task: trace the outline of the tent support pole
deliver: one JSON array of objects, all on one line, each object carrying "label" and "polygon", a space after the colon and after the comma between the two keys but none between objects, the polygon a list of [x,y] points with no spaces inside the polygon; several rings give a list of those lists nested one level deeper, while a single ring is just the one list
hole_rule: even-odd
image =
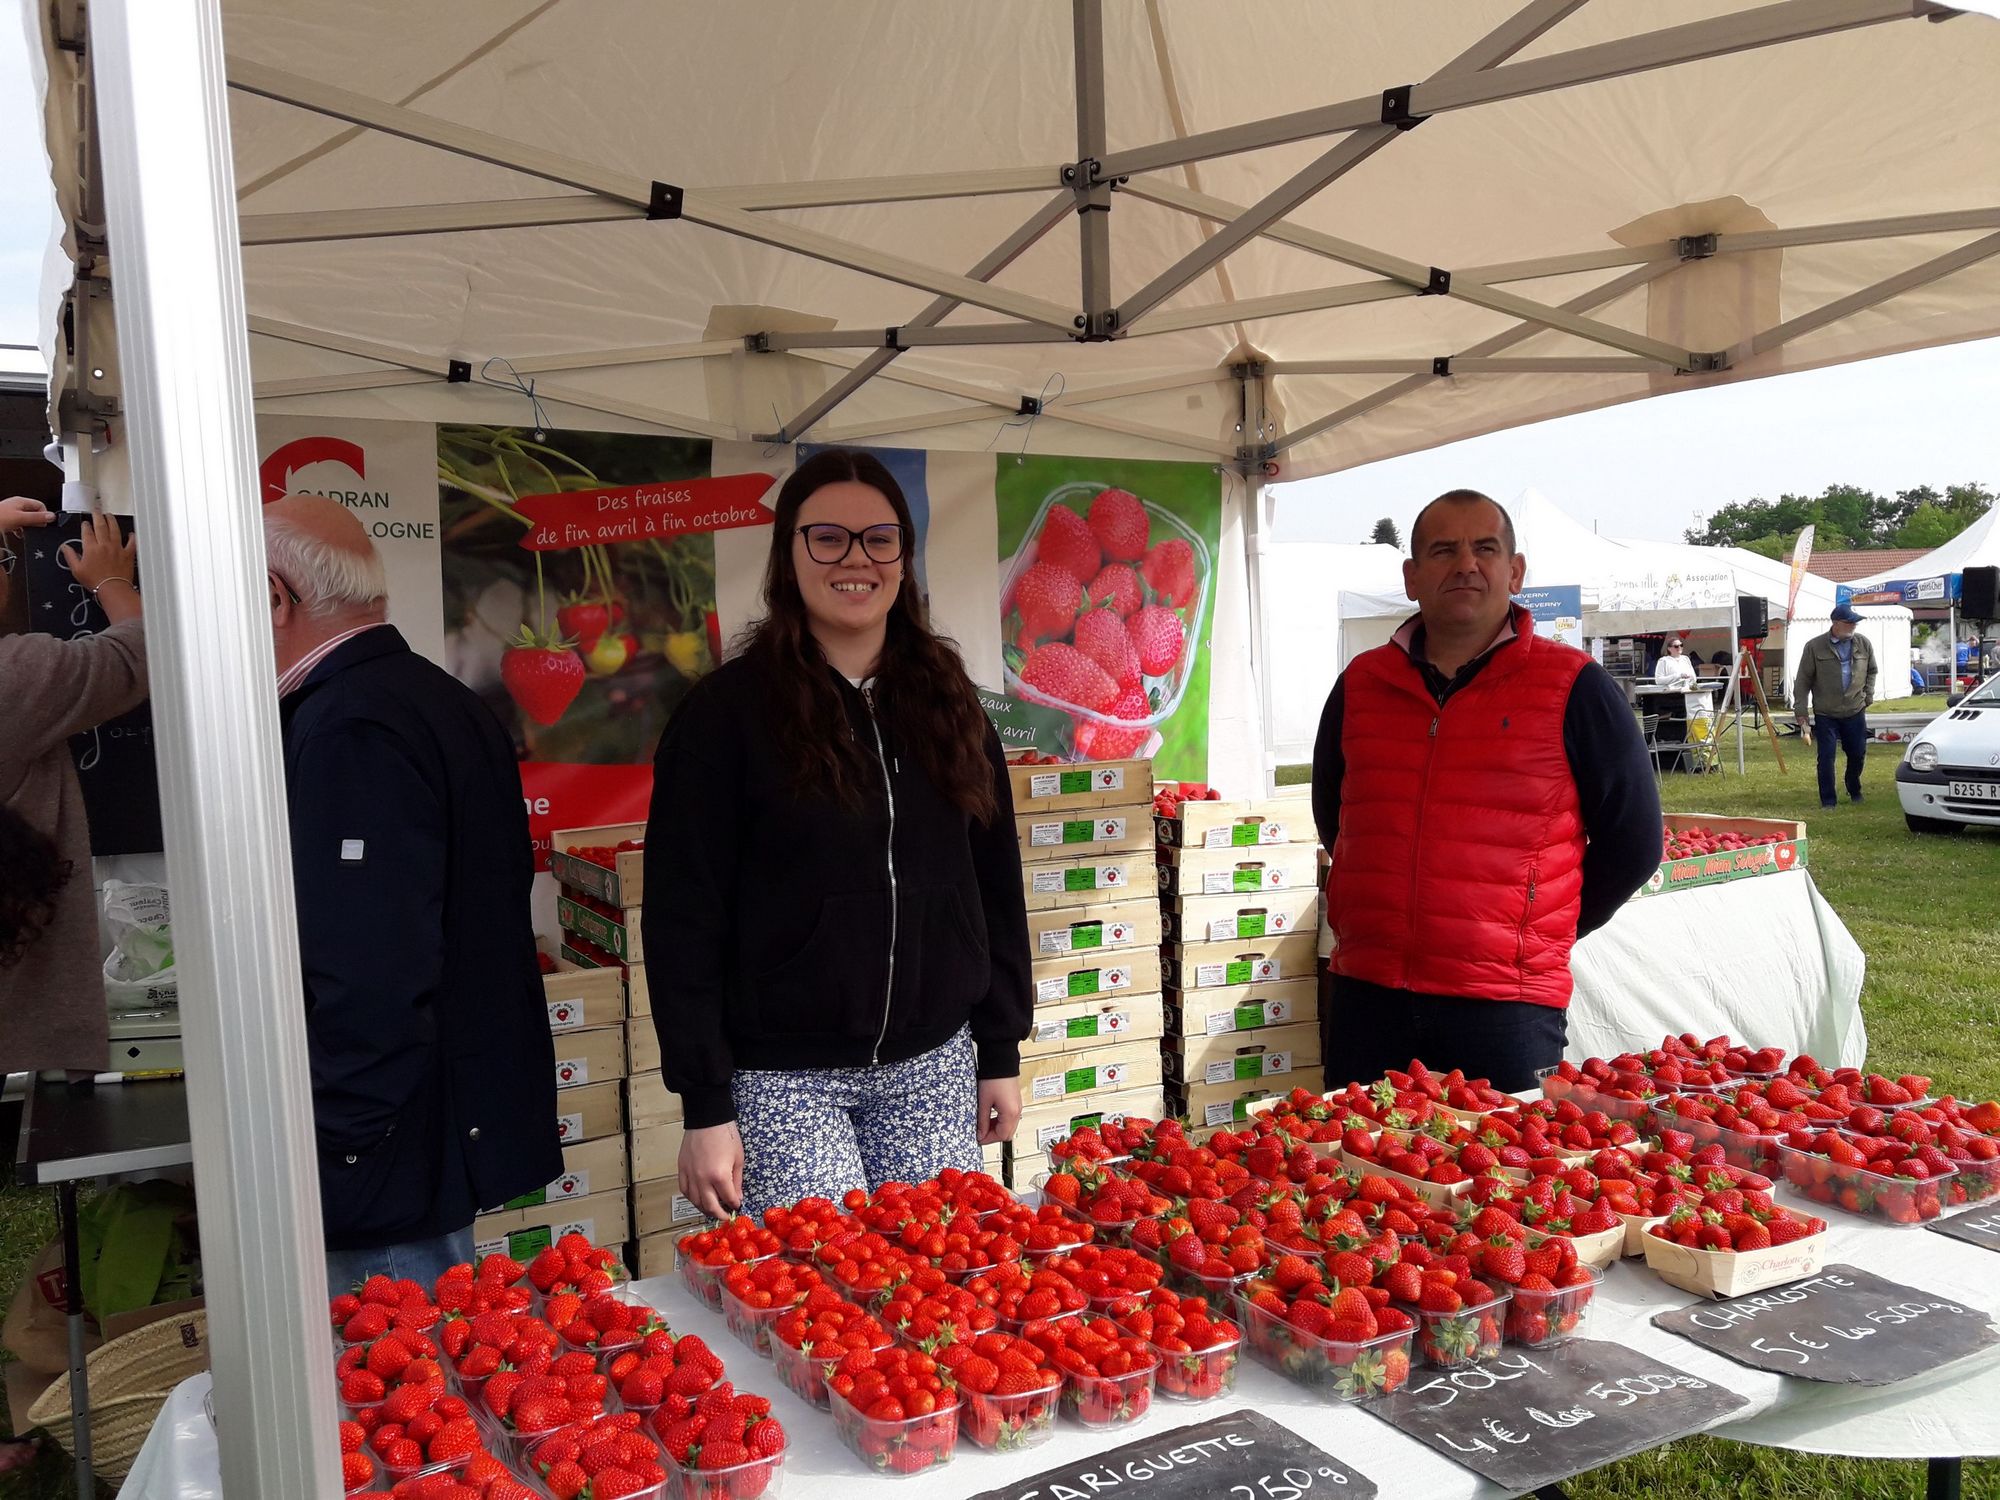
[{"label": "tent support pole", "polygon": [[[1929,16],[1945,9],[1926,0],[1784,0],[1780,3],[1593,45],[1463,76],[1418,84],[1409,93],[1408,114],[1418,116],[1515,98],[1885,22]],[[1103,163],[1106,176],[1119,177],[1365,128],[1381,122],[1383,101],[1377,94],[1113,153]]]},{"label": "tent support pole", "polygon": [[[1386,103],[1380,123],[1351,133],[1254,205],[1228,216],[1224,226],[1131,296],[1118,310],[1119,322],[1128,325],[1177,293],[1266,229],[1365,161],[1419,121],[1413,119],[1399,123],[1388,121]],[[1580,7],[1586,0],[1535,0],[1432,75],[1436,79],[1488,69],[1512,56]]]},{"label": "tent support pole", "polygon": [[253,411],[218,0],[95,0],[87,13],[106,177],[109,238],[116,251],[118,329],[138,523],[146,558],[146,629],[168,875],[172,891],[209,1326],[223,1485],[231,1495],[302,1496],[339,1494],[333,1370],[327,1359],[326,1285],[314,1123],[257,482]]},{"label": "tent support pole", "polygon": [[1078,218],[1081,311],[1076,327],[1087,340],[1110,339],[1119,325],[1112,301],[1110,222],[1112,183],[1101,175],[1099,163],[1107,147],[1106,96],[1102,0],[1072,0],[1077,161],[1065,170],[1064,181],[1073,190]]},{"label": "tent support pole", "polygon": [[[753,440],[761,442],[794,443],[830,412],[900,356],[899,347],[880,347],[773,433],[755,435]],[[1073,207],[1073,196],[1065,190],[1052,196],[1016,230],[977,263],[968,274],[971,280],[986,281],[997,275],[1069,215]],[[959,299],[948,295],[937,298],[903,326],[907,328],[933,328],[960,305]]]},{"label": "tent support pole", "polygon": [[1741,353],[1752,355],[1765,353],[1805,334],[1947,276],[2000,253],[2000,231],[1975,240],[1813,310],[1776,325],[1752,337]]}]

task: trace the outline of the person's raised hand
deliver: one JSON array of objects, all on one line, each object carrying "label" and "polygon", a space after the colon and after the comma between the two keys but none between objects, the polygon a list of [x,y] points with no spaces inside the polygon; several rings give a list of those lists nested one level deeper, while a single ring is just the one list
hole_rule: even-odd
[{"label": "person's raised hand", "polygon": [[736,1213],[743,1200],[744,1155],[739,1128],[733,1121],[718,1126],[686,1130],[677,1164],[679,1192],[702,1213],[714,1219],[727,1219]]},{"label": "person's raised hand", "polygon": [[1020,1083],[1017,1077],[981,1080],[978,1085],[977,1097],[978,1141],[982,1146],[1011,1140],[1017,1128],[1021,1112]]},{"label": "person's raised hand", "polygon": [[117,520],[107,515],[93,514],[85,516],[79,538],[63,544],[61,549],[77,582],[92,593],[114,579],[133,586],[136,578],[136,538],[121,538]]},{"label": "person's raised hand", "polygon": [[0,497],[0,533],[11,532],[30,527],[40,527],[53,524],[58,516],[40,500],[19,496]]}]

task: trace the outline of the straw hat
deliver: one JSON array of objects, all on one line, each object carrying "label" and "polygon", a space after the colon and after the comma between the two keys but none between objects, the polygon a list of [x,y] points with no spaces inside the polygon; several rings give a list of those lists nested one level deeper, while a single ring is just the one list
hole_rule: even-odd
[{"label": "straw hat", "polygon": [[[167,1397],[177,1384],[209,1367],[205,1311],[196,1310],[184,1316],[155,1321],[107,1342],[87,1357],[93,1469],[109,1478],[121,1478],[128,1472]],[[63,1449],[74,1450],[74,1434],[68,1374],[58,1377],[28,1409],[29,1426],[43,1428]]]}]

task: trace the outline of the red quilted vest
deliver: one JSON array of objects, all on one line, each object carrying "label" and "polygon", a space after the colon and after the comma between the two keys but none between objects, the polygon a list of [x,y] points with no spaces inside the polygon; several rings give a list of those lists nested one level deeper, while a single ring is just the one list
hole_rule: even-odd
[{"label": "red quilted vest", "polygon": [[1578,650],[1534,635],[1526,610],[1514,609],[1515,638],[1504,644],[1473,680],[1438,707],[1402,646],[1392,643],[1361,654],[1346,669],[1340,826],[1327,889],[1327,908],[1336,941],[1332,971],[1377,984],[1420,992],[1566,1006],[1572,991],[1569,957],[1578,921],[1585,836],[1576,789],[1564,750],[1563,721],[1572,684],[1590,658]]}]

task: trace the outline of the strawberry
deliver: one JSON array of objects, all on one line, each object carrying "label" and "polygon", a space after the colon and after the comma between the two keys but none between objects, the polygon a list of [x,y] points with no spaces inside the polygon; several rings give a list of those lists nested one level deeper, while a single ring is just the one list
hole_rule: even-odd
[{"label": "strawberry", "polygon": [[1128,617],[1144,603],[1138,575],[1130,566],[1114,563],[1103,568],[1085,586],[1087,606],[1111,609],[1122,618]]},{"label": "strawberry", "polygon": [[521,711],[537,723],[548,726],[557,722],[575,699],[586,677],[584,665],[571,648],[573,643],[564,637],[538,634],[526,625],[501,655],[502,684]]},{"label": "strawberry", "polygon": [[1039,647],[1028,658],[1019,673],[1022,682],[1053,700],[1094,711],[1107,709],[1118,694],[1117,684],[1092,658],[1067,643],[1056,642]]},{"label": "strawberry", "polygon": [[1037,541],[1037,560],[1060,568],[1075,580],[1093,578],[1103,561],[1097,528],[1066,506],[1057,504],[1050,507]]},{"label": "strawberry", "polygon": [[1094,496],[1089,509],[1088,526],[1107,561],[1129,563],[1139,561],[1146,553],[1150,537],[1150,525],[1142,501],[1123,489],[1107,489]]},{"label": "strawberry", "polygon": [[1082,602],[1083,585],[1076,576],[1055,563],[1039,561],[1024,572],[1014,589],[1013,606],[1021,621],[1015,642],[1025,650],[1047,638],[1068,635]]},{"label": "strawberry", "polygon": [[1141,572],[1156,601],[1169,606],[1183,606],[1193,602],[1196,586],[1195,561],[1191,546],[1184,539],[1172,538],[1154,545],[1146,554],[1141,565]]},{"label": "strawberry", "polygon": [[580,651],[589,653],[611,624],[611,611],[602,599],[587,599],[580,594],[568,595],[556,613],[559,632],[573,640]]},{"label": "strawberry", "polygon": [[[1108,609],[1088,609],[1077,620],[1073,639],[1076,648],[1092,659],[1124,690],[1137,689],[1141,682],[1141,662],[1125,622],[1115,611]],[[1143,713],[1130,717],[1144,717]]]},{"label": "strawberry", "polygon": [[1101,760],[1125,759],[1136,755],[1150,737],[1151,730],[1142,722],[1153,713],[1153,706],[1142,688],[1135,686],[1124,688],[1104,712],[1110,718],[1133,724],[1131,729],[1114,729],[1094,722],[1082,724],[1078,735],[1077,748],[1079,753]]},{"label": "strawberry", "polygon": [[1178,664],[1185,649],[1185,632],[1181,618],[1170,609],[1155,605],[1148,605],[1135,612],[1128,623],[1130,638],[1142,670],[1149,676],[1163,676]]}]

